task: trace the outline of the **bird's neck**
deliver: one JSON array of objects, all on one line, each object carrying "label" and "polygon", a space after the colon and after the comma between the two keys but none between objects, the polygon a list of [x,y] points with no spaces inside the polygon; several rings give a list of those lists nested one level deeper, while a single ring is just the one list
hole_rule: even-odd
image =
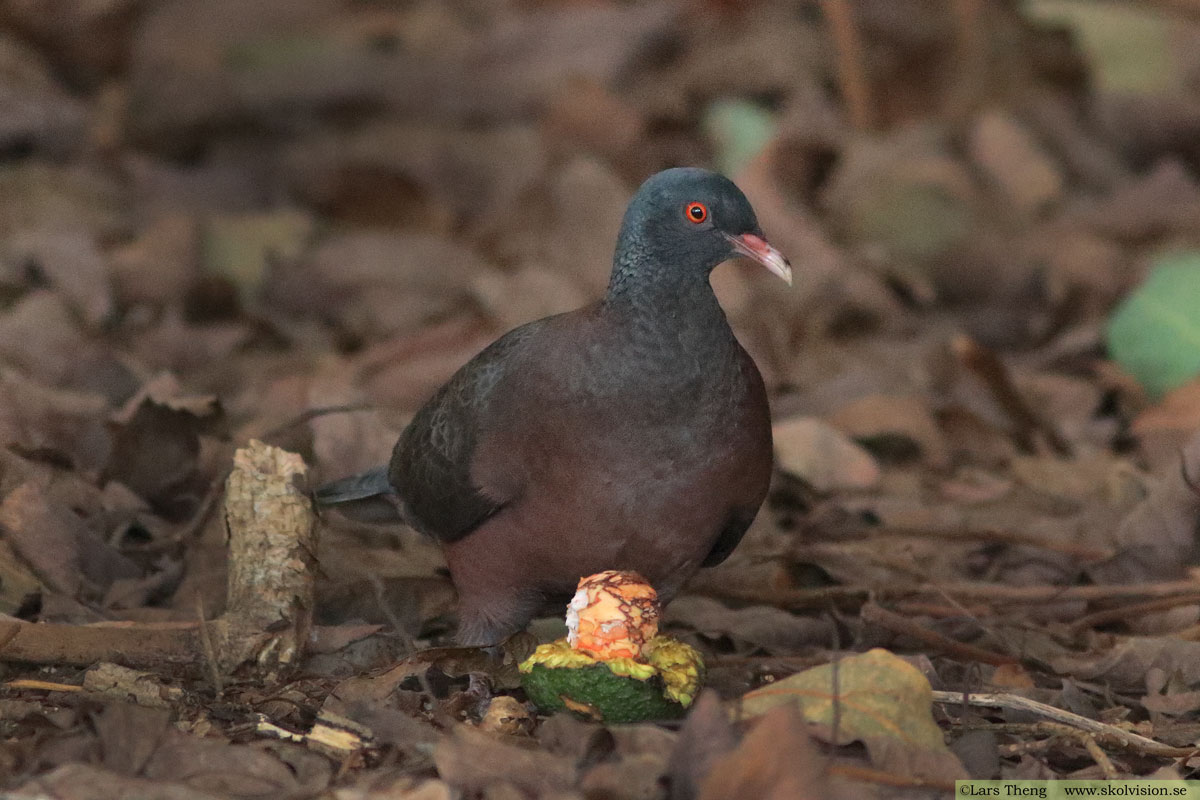
[{"label": "bird's neck", "polygon": [[665,358],[677,357],[675,350],[681,348],[692,353],[706,352],[715,356],[715,351],[728,349],[733,341],[732,332],[704,271],[682,275],[668,266],[635,261],[616,265],[602,306],[605,313],[616,319],[633,343],[641,342]]}]

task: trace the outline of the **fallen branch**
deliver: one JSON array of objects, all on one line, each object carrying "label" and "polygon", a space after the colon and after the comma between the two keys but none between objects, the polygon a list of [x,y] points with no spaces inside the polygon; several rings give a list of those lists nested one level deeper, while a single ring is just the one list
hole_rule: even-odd
[{"label": "fallen branch", "polygon": [[895,633],[913,638],[955,658],[998,666],[1018,663],[1019,659],[960,642],[928,629],[910,619],[890,611],[874,603],[867,602],[859,613],[863,621],[877,625]]},{"label": "fallen branch", "polygon": [[1098,611],[1081,617],[1073,622],[1070,627],[1073,632],[1113,622],[1121,621],[1132,618],[1139,618],[1148,613],[1166,611],[1180,606],[1200,604],[1200,592],[1162,598]]},{"label": "fallen branch", "polygon": [[250,662],[262,674],[273,675],[295,664],[309,637],[314,596],[315,520],[306,494],[296,483],[306,470],[299,456],[254,441],[234,454],[234,466],[226,483],[225,515],[229,531],[229,575],[227,612],[214,621],[166,623],[113,622],[88,625],[34,624],[14,619],[0,619],[0,660],[45,664],[89,665],[98,662],[111,662],[134,668],[182,667],[195,672],[214,662],[225,675]]},{"label": "fallen branch", "polygon": [[83,687],[77,685],[31,679],[17,679],[19,680],[8,681],[3,684],[5,688],[13,690],[28,690],[54,692],[62,692],[73,693],[83,691]]},{"label": "fallen branch", "polygon": [[1057,542],[1044,537],[1020,532],[994,529],[974,530],[889,527],[867,529],[864,533],[889,537],[903,537],[960,541],[975,541],[1031,547],[1072,556],[1086,562],[1096,562],[1108,560],[1116,556],[1116,551],[1110,548],[1102,548],[1070,542]]},{"label": "fallen branch", "polygon": [[1123,747],[1148,755],[1174,758],[1191,757],[1200,751],[1198,747],[1174,747],[1111,725],[1017,695],[1002,693],[962,693],[934,690],[933,701],[942,704],[1002,708],[1027,712],[1046,718],[1078,730],[1119,743]]},{"label": "fallen branch", "polygon": [[198,625],[194,623],[143,623],[123,622],[82,625],[60,624],[35,624],[13,619],[0,621],[0,640],[7,640],[0,649],[0,660],[43,664],[85,666],[104,661],[133,666],[161,667],[198,665],[201,652]]},{"label": "fallen branch", "polygon": [[921,616],[939,619],[971,617],[976,618],[990,614],[992,609],[984,605],[965,606],[961,605],[949,605],[945,603],[936,603],[916,601],[902,601],[890,603],[895,612],[910,616]]},{"label": "fallen branch", "polygon": [[711,596],[743,603],[769,605],[793,611],[828,609],[831,605],[844,610],[856,610],[871,597],[892,601],[913,600],[944,603],[946,596],[959,601],[1004,605],[1021,605],[1068,601],[1133,601],[1195,595],[1200,589],[1200,583],[1190,580],[1154,583],[1109,585],[1044,585],[1016,586],[979,582],[960,582],[937,585],[921,584],[874,586],[837,586],[807,589],[751,591],[741,587],[727,587],[703,584],[696,586],[693,591]]}]

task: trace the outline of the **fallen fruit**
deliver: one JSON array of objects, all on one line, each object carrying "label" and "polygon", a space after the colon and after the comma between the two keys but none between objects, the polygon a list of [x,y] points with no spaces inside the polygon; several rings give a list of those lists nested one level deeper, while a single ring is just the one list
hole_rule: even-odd
[{"label": "fallen fruit", "polygon": [[538,647],[520,666],[522,684],[528,697],[545,713],[567,710],[592,719],[608,722],[632,722],[681,716],[697,695],[705,673],[702,660],[697,650],[671,637],[657,634],[659,607],[653,588],[634,572],[607,571],[582,579],[567,611],[568,637]]}]

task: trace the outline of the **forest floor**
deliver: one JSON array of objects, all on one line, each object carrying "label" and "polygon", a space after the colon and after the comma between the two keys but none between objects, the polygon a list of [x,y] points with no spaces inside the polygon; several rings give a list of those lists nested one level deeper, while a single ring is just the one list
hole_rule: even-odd
[{"label": "forest floor", "polygon": [[[0,794],[49,798],[488,798],[912,798],[948,796],[957,778],[1189,778],[1200,763],[1200,574],[1195,553],[1200,482],[1200,3],[940,0],[610,0],[102,0],[80,3],[0,1]],[[641,179],[683,163],[721,169],[745,190],[768,237],[794,264],[794,288],[741,262],[718,268],[712,282],[739,337],[760,366],[772,399],[777,466],[768,503],[731,559],[699,574],[666,610],[664,628],[704,653],[709,689],[685,722],[610,725],[536,713],[526,705],[513,668],[535,639],[558,636],[562,623],[547,618],[497,654],[451,647],[455,598],[438,548],[415,533],[322,517],[311,562],[313,635],[271,663],[240,663],[207,633],[239,618],[229,603],[226,485],[236,450],[257,439],[302,457],[309,486],[381,463],[418,405],[472,355],[512,326],[594,300],[605,290],[620,215]]]}]

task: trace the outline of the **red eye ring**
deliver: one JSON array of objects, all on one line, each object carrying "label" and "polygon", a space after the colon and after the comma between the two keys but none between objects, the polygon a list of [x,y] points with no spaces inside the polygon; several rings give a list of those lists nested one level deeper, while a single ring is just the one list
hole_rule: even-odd
[{"label": "red eye ring", "polygon": [[703,203],[697,202],[690,202],[685,209],[685,216],[691,223],[700,224],[707,220],[708,216],[708,209]]}]

